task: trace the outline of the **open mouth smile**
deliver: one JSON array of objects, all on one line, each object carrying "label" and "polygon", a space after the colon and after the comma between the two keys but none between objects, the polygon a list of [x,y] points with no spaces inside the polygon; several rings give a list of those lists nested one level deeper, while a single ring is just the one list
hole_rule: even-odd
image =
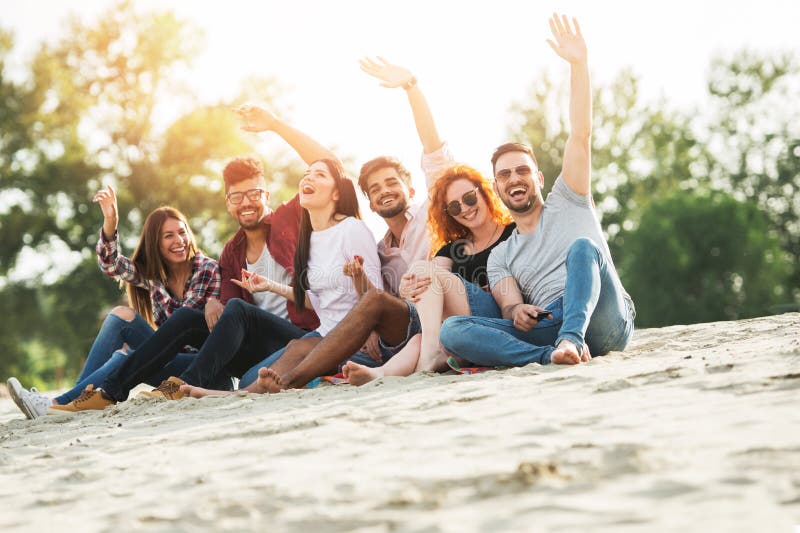
[{"label": "open mouth smile", "polygon": [[523,198],[527,191],[527,187],[521,186],[515,186],[507,189],[507,194],[513,199],[518,199]]}]

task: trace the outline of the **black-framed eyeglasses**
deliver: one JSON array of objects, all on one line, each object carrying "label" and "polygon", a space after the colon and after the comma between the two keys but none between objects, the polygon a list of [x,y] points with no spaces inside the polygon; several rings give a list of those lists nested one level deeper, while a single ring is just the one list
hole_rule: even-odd
[{"label": "black-framed eyeglasses", "polygon": [[464,206],[470,207],[476,205],[478,200],[478,187],[477,187],[461,196],[461,201],[455,200],[450,202],[446,205],[445,210],[450,216],[455,217],[462,213],[462,209],[461,205],[463,201]]},{"label": "black-framed eyeglasses", "polygon": [[504,181],[510,178],[513,172],[522,177],[527,177],[532,174],[533,170],[530,166],[526,165],[520,165],[513,168],[502,169],[496,172],[495,177],[496,181]]},{"label": "black-framed eyeglasses", "polygon": [[232,192],[226,195],[226,199],[232,204],[236,205],[241,204],[243,200],[245,195],[252,201],[256,201],[260,200],[265,191],[264,189],[256,188],[241,192]]}]

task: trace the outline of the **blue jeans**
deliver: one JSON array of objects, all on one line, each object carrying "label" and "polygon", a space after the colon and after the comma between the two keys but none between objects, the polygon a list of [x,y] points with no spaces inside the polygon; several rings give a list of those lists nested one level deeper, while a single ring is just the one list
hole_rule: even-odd
[{"label": "blue jeans", "polygon": [[118,369],[110,374],[101,386],[107,394],[118,401],[124,401],[132,388],[152,375],[159,373],[178,356],[183,345],[202,346],[186,368],[173,374],[189,384],[204,387],[214,387],[225,376],[239,376],[256,361],[284,346],[291,340],[301,337],[306,331],[256,306],[239,299],[231,299],[226,304],[223,312],[212,331],[208,331],[203,312],[185,307],[176,310],[142,346],[122,363]]},{"label": "blue jeans", "polygon": [[471,316],[475,316],[497,318],[501,318],[502,314],[500,309],[492,295],[475,284],[468,281],[459,275],[463,283],[467,297]]},{"label": "blue jeans", "polygon": [[107,315],[99,331],[89,352],[85,363],[74,387],[56,398],[57,403],[64,405],[78,397],[85,387],[89,384],[100,385],[107,375],[121,364],[124,354],[117,352],[125,342],[134,350],[154,334],[154,329],[136,312],[133,320],[127,321],[113,314]]},{"label": "blue jeans", "polygon": [[136,313],[132,321],[127,321],[113,314],[107,315],[87,356],[86,361],[76,382],[81,382],[104,365],[112,356],[115,351],[120,349],[126,342],[133,350],[140,345],[153,334],[154,330],[143,317]]},{"label": "blue jeans", "polygon": [[530,363],[549,364],[556,345],[562,340],[569,340],[580,349],[585,342],[593,356],[604,355],[610,351],[624,349],[632,336],[634,312],[614,271],[592,240],[581,238],[574,242],[568,252],[566,262],[567,275],[564,295],[545,307],[552,312],[552,319],[543,319],[527,333],[516,329],[511,320],[477,317],[450,317],[443,323],[439,340],[447,351],[480,366],[522,366]]},{"label": "blue jeans", "polygon": [[[79,382],[71,389],[55,399],[62,406],[76,399],[88,384],[92,384],[98,387],[103,384],[107,377],[121,367],[127,357],[132,357],[134,352],[126,354],[121,351],[115,351],[105,364]],[[196,356],[189,353],[181,353],[157,373],[144,379],[143,382],[155,387],[171,376],[179,375],[193,362]],[[224,376],[218,382],[217,389],[231,389],[230,377]]]},{"label": "blue jeans", "polygon": [[[286,349],[285,347],[278,350],[254,365],[246,372],[242,376],[239,383],[239,388],[241,389],[253,383],[258,378],[258,370],[263,367],[269,367],[277,361],[282,356]],[[377,362],[368,355],[362,352],[358,352],[347,360],[339,363],[339,371],[349,361],[353,361],[359,364],[370,367],[376,367],[382,364]],[[322,338],[322,335],[315,330],[305,334],[300,338],[312,338],[310,337]],[[384,363],[392,356],[387,357],[384,356]]]},{"label": "blue jeans", "polygon": [[[404,348],[411,338],[422,332],[421,322],[415,304],[409,300],[404,300],[409,309],[409,322],[405,338],[399,344],[392,346],[387,345],[382,338],[379,338],[379,347],[382,359],[386,362]],[[369,356],[365,354],[367,360],[372,361],[371,365],[368,361],[363,361],[359,358],[351,358],[355,362],[370,367],[377,366],[374,361]],[[340,369],[347,361],[340,364]]]}]

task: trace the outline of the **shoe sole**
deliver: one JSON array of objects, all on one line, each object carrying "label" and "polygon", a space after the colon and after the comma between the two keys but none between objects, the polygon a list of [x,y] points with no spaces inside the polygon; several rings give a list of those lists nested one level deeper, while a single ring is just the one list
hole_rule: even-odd
[{"label": "shoe sole", "polygon": [[25,415],[27,419],[34,419],[34,418],[25,405],[18,393],[23,388],[20,383],[17,379],[12,377],[7,380],[7,386],[12,399],[17,406],[20,410]]},{"label": "shoe sole", "polygon": [[46,415],[65,415],[74,416],[79,411],[69,411],[57,409],[50,407],[47,411]]}]

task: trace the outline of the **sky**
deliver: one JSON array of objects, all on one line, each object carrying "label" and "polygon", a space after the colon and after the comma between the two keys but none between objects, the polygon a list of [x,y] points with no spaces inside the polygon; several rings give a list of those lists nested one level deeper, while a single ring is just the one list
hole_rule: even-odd
[{"label": "sky", "polygon": [[[170,9],[205,32],[205,45],[184,80],[205,103],[235,96],[242,80],[253,75],[277,77],[285,89],[276,112],[344,157],[352,157],[357,165],[377,155],[395,154],[413,171],[418,190],[423,182],[419,164],[420,146],[403,90],[387,90],[358,69],[358,58],[376,54],[412,69],[429,101],[442,137],[448,141],[457,159],[490,174],[489,158],[494,147],[506,141],[511,102],[521,100],[536,77],[546,70],[557,78],[568,79],[568,65],[551,51],[545,41],[550,35],[547,19],[554,10],[578,18],[587,42],[593,84],[607,83],[628,66],[640,77],[642,98],[649,101],[663,96],[672,105],[686,110],[702,106],[710,60],[716,54],[731,54],[745,47],[765,51],[800,50],[800,32],[795,28],[800,17],[800,1],[692,1],[652,2],[612,0],[601,2],[579,1],[460,0],[354,1],[212,1],[140,0],[133,3],[140,9]],[[65,17],[72,12],[89,22],[117,2],[110,0],[82,0],[78,3],[59,0],[0,1],[0,27],[14,31],[17,45],[14,61],[21,67],[31,58],[39,42],[63,36]],[[385,228],[376,217],[368,222],[377,234]],[[279,139],[268,139],[266,151],[281,145]]]}]

